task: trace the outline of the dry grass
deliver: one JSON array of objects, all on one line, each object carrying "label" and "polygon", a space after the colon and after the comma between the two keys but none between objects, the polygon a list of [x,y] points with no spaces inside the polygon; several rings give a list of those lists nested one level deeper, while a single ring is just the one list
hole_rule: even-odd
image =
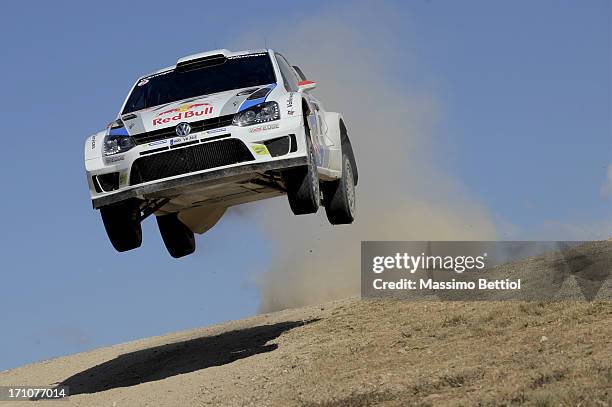
[{"label": "dry grass", "polygon": [[[304,387],[319,387],[315,394],[296,400],[299,404],[317,406],[353,406],[458,405],[503,406],[526,405],[541,406],[612,405],[612,302],[593,303],[577,302],[547,303],[489,302],[467,303],[434,302],[364,301],[341,307],[329,317],[303,330],[317,329],[317,341],[308,344],[312,368],[301,377]],[[333,378],[333,382],[321,384],[322,377]],[[288,336],[305,334],[291,331]]]}]

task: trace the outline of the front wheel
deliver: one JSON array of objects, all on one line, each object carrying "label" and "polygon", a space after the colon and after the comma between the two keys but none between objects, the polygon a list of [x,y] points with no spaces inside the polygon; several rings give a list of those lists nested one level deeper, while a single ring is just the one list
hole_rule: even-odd
[{"label": "front wheel", "polygon": [[140,219],[140,210],[138,202],[130,200],[110,205],[100,208],[101,216],[110,242],[117,251],[122,252],[134,249],[140,247],[142,243],[142,233]]},{"label": "front wheel", "polygon": [[294,168],[286,171],[283,176],[287,191],[288,200],[293,213],[296,215],[316,213],[319,207],[320,199],[319,179],[315,160],[313,147],[310,138],[309,132],[307,130],[307,145],[309,156],[309,162],[307,166]]},{"label": "front wheel", "polygon": [[347,155],[343,153],[343,169],[341,179],[333,182],[324,183],[323,187],[324,199],[324,203],[327,217],[330,223],[334,225],[343,224],[349,224],[353,222],[355,218],[355,203],[356,199],[354,179],[354,170],[352,167],[351,161]]},{"label": "front wheel", "polygon": [[175,258],[179,258],[191,254],[195,251],[195,242],[194,233],[184,224],[180,220],[177,213],[166,215],[156,217],[158,225],[162,238],[167,249],[171,256]]}]

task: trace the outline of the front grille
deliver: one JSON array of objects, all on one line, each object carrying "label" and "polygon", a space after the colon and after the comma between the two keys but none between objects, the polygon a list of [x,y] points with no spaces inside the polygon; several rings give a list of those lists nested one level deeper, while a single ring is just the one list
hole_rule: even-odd
[{"label": "front grille", "polygon": [[130,177],[130,185],[136,184],[203,170],[254,160],[253,156],[243,142],[236,139],[227,140],[205,143],[196,146],[178,149],[139,158],[135,160],[132,166]]},{"label": "front grille", "polygon": [[[194,133],[231,125],[233,120],[233,114],[213,118],[188,123],[191,125],[191,133]],[[177,136],[175,126],[172,126],[161,129],[143,133],[132,136],[137,144],[144,144],[160,140]]]}]

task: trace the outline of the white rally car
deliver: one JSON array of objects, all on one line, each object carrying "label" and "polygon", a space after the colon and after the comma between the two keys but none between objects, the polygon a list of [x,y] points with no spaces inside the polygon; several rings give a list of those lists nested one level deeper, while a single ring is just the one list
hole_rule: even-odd
[{"label": "white rally car", "polygon": [[317,212],[320,202],[324,204],[328,219],[333,224],[351,224],[355,215],[355,186],[358,180],[357,167],[342,114],[324,111],[320,102],[308,92],[317,85],[306,78],[298,67],[290,65],[283,56],[272,50],[233,52],[223,49],[180,58],[175,65],[142,77],[136,81],[117,118],[104,130],[88,138],[85,145],[85,165],[93,207],[99,209],[108,237],[117,251],[125,251],[139,247],[142,241],[141,220],[154,213],[163,239],[170,254],[177,258],[193,253],[195,249],[194,233],[203,233],[215,225],[228,207],[286,194],[293,213],[297,215]]}]

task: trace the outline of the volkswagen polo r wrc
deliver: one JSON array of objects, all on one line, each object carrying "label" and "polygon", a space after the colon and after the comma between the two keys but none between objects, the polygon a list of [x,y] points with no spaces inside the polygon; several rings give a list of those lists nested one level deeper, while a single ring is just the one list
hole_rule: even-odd
[{"label": "volkswagen polo r wrc", "polygon": [[214,226],[229,207],[286,194],[292,211],[295,215],[316,213],[322,203],[331,224],[347,224],[353,222],[355,215],[355,189],[358,179],[356,162],[342,114],[327,111],[310,92],[317,84],[307,79],[300,68],[290,65],[282,55],[272,50],[256,50],[233,52],[223,49],[192,55],[179,59],[175,65],[139,78],[126,99],[117,118],[104,130],[89,137],[85,145],[85,166],[93,207],[99,209],[110,243],[120,252],[140,247],[142,240],[141,221],[154,213],[163,241],[171,256],[177,258],[193,253],[195,249],[194,233],[202,234]]}]

